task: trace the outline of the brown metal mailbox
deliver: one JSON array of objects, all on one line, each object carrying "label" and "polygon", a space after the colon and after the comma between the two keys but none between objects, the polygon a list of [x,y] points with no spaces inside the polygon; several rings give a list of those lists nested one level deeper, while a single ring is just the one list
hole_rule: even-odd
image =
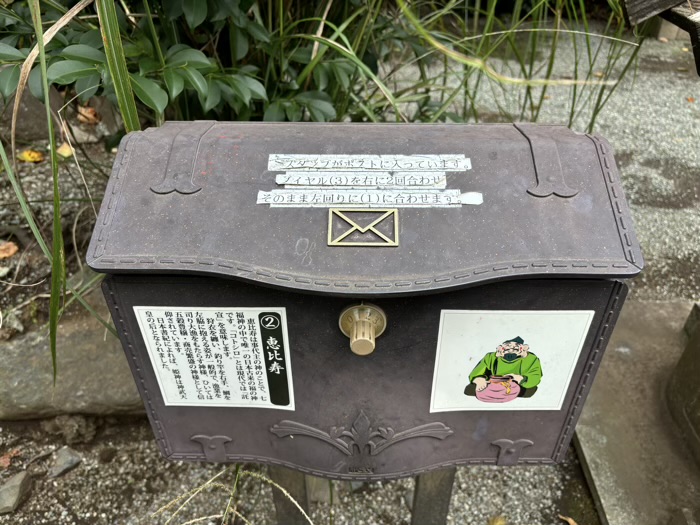
[{"label": "brown metal mailbox", "polygon": [[562,459],[627,291],[622,281],[639,273],[643,263],[610,147],[603,139],[555,126],[513,125],[403,125],[176,122],[129,135],[122,141],[89,250],[88,264],[107,275],[103,289],[159,445],[167,459],[221,462],[247,461],[278,465],[329,478],[369,480],[395,478],[460,464],[552,463]]}]

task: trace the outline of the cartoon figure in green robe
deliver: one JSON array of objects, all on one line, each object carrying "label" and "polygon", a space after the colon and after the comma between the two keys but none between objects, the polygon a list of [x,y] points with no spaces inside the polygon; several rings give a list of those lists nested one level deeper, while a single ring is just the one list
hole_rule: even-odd
[{"label": "cartoon figure in green robe", "polygon": [[543,375],[540,359],[529,351],[529,347],[520,336],[500,343],[495,352],[488,352],[474,368],[469,376],[470,382],[465,389],[464,394],[470,396],[476,396],[480,401],[500,403],[511,401],[518,397],[529,398],[535,393]]}]

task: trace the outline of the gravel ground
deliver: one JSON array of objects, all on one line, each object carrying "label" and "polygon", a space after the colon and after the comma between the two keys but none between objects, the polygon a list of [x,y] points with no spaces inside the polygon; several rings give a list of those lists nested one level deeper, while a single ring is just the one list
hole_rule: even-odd
[{"label": "gravel ground", "polygon": [[[607,137],[616,149],[621,172],[647,262],[646,272],[634,285],[634,298],[641,300],[700,297],[700,278],[696,270],[700,261],[700,179],[696,176],[700,167],[700,125],[700,85],[686,41],[662,44],[651,39],[642,46],[637,78],[625,80],[598,119],[597,132]],[[0,516],[0,523],[41,525],[165,523],[168,513],[160,518],[151,516],[159,507],[199,486],[221,470],[218,466],[166,462],[161,460],[145,419],[84,419],[74,417],[41,422],[0,423],[0,462],[6,457],[10,467],[0,466],[0,483],[24,469],[31,471],[34,486],[30,497],[15,514]],[[448,523],[485,524],[492,516],[503,515],[510,525],[541,525],[559,523],[557,513],[572,515],[580,525],[598,523],[574,453],[570,451],[565,463],[557,467],[459,468]],[[411,499],[413,480],[370,484],[355,492],[335,482],[337,505],[333,505],[333,523],[400,524],[410,520],[407,502]],[[255,478],[242,478],[237,509],[255,524],[272,522],[271,488]],[[197,495],[172,524],[220,513],[226,504],[227,494],[215,488]],[[560,122],[566,118],[567,88],[551,87],[542,109],[541,122]],[[77,468],[53,480],[45,475],[55,460],[55,450],[67,443],[83,457]],[[563,43],[558,52],[557,69],[564,76],[564,67],[573,60],[571,47]],[[315,523],[331,523],[329,504],[315,504],[312,517]],[[517,107],[518,92],[509,87],[500,101],[504,107]],[[490,92],[484,89],[479,102],[485,109]],[[584,114],[573,127],[583,129],[587,118]],[[30,283],[42,276],[29,274],[21,277]],[[34,171],[37,185],[43,184],[40,171]],[[229,472],[221,480],[230,484],[233,475]],[[8,220],[0,209],[0,224]],[[199,523],[220,523],[213,518]],[[41,168],[24,168],[27,173]],[[17,451],[13,459],[6,456]]]}]

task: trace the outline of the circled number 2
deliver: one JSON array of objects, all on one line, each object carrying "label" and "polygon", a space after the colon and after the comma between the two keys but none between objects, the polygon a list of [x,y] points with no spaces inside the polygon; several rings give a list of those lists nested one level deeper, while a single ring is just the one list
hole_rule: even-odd
[{"label": "circled number 2", "polygon": [[267,315],[262,317],[261,322],[262,326],[267,329],[275,329],[279,326],[280,322],[278,318],[274,316],[270,315]]}]

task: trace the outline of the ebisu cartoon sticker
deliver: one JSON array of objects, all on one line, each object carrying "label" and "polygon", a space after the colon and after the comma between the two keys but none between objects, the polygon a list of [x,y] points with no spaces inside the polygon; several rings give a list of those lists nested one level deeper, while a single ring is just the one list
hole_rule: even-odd
[{"label": "ebisu cartoon sticker", "polygon": [[441,316],[430,407],[431,412],[470,410],[559,410],[562,405],[581,350],[594,315],[594,311],[508,311],[442,310]]},{"label": "ebisu cartoon sticker", "polygon": [[519,337],[505,341],[497,347],[496,351],[487,353],[474,368],[469,375],[469,382],[464,391],[464,395],[472,395],[484,402],[502,403],[511,401],[518,397],[531,397],[536,392],[543,375],[540,359],[533,353],[528,351],[530,346],[524,343],[523,338]]}]

